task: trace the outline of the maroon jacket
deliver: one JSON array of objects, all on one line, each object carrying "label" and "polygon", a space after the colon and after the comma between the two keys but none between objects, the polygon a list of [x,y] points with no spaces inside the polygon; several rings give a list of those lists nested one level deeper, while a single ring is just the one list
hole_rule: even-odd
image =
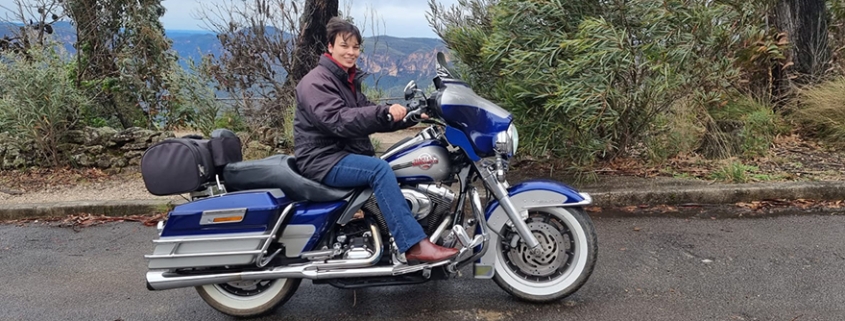
[{"label": "maroon jacket", "polygon": [[389,122],[387,117],[389,105],[377,105],[369,101],[361,91],[361,81],[366,75],[359,70],[351,75],[328,56],[322,55],[317,66],[306,75],[296,86],[297,105],[294,123],[294,149],[297,166],[301,174],[310,179],[320,182],[338,161],[348,154],[375,155],[374,148],[368,136],[377,132],[388,132],[413,126],[413,123]]}]

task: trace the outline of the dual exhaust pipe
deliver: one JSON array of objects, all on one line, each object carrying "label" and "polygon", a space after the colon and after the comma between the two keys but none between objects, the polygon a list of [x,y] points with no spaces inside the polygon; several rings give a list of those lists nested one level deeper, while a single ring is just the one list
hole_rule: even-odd
[{"label": "dual exhaust pipe", "polygon": [[151,271],[146,274],[147,288],[153,291],[233,282],[245,280],[264,280],[290,278],[310,279],[314,280],[324,279],[389,276],[411,273],[448,264],[450,260],[429,264],[423,264],[411,266],[397,266],[373,267],[379,260],[384,252],[384,248],[379,231],[375,225],[370,225],[375,253],[367,258],[343,260],[330,260],[322,262],[315,262],[294,266],[277,267],[270,270],[191,275],[179,274],[167,271]]}]

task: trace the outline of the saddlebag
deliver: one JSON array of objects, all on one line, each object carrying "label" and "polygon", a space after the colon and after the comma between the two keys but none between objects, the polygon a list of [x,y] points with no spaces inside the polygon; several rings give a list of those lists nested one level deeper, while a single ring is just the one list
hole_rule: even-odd
[{"label": "saddlebag", "polygon": [[283,209],[289,202],[280,191],[265,190],[231,193],[217,197],[207,198],[176,206],[170,213],[160,232],[160,237],[156,240],[153,254],[145,256],[149,262],[148,267],[152,269],[170,269],[246,265],[255,263],[265,243],[273,241],[270,235]]},{"label": "saddlebag", "polygon": [[151,146],[143,155],[141,161],[141,172],[146,188],[151,194],[161,196],[174,195],[194,192],[204,189],[206,184],[215,182],[216,175],[221,172],[223,167],[230,163],[242,161],[241,147],[240,140],[236,137],[214,137],[209,140],[186,138],[168,139]]}]

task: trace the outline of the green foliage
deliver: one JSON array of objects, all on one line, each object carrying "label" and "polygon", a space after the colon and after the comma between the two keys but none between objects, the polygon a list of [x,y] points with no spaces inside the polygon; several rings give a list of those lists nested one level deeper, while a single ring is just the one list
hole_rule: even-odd
[{"label": "green foliage", "polygon": [[666,113],[662,113],[657,115],[644,136],[644,145],[646,149],[646,159],[653,163],[661,163],[672,157],[683,154],[692,154],[698,149],[706,132],[706,127],[701,118],[706,118],[706,114],[697,102],[688,99],[678,101],[669,108]]},{"label": "green foliage", "polygon": [[138,126],[145,127],[154,127],[154,122],[162,112],[170,114],[184,114],[176,117],[184,117],[187,109],[169,98],[166,78],[171,76],[177,55],[170,49],[170,41],[164,36],[164,28],[159,20],[165,11],[160,0],[142,1],[117,0],[104,2],[96,0],[70,0],[65,3],[65,11],[76,25],[78,54],[74,74],[78,86],[86,90],[100,105],[101,118],[107,122],[115,118],[122,127]]},{"label": "green foliage", "polygon": [[678,100],[691,98],[703,105],[716,104],[739,91],[734,85],[745,77],[735,54],[748,46],[746,35],[754,34],[762,21],[750,19],[758,7],[734,6],[700,0],[670,1],[644,0],[603,2],[502,0],[489,3],[482,1],[462,1],[450,12],[432,5],[439,18],[430,20],[452,50],[464,77],[479,93],[504,106],[513,113],[524,137],[526,149],[530,154],[556,156],[570,163],[587,165],[598,159],[614,157],[647,140],[650,130],[664,130],[667,119],[660,120]]},{"label": "green foliage", "polygon": [[710,175],[711,179],[735,183],[747,183],[752,177],[749,173],[758,170],[757,167],[745,165],[740,162],[730,162]]},{"label": "green foliage", "polygon": [[373,145],[375,151],[379,151],[381,148],[381,144],[382,144],[381,140],[378,139],[373,137],[370,137],[371,144]]},{"label": "green foliage", "polygon": [[91,101],[74,86],[66,64],[66,56],[52,49],[34,48],[21,55],[7,53],[1,54],[0,59],[5,62],[0,67],[0,128],[10,133],[15,142],[22,144],[34,144],[30,146],[19,146],[23,149],[36,148],[41,159],[55,166],[65,164],[58,146],[63,143],[68,131],[76,127],[80,120],[85,118],[91,109]]},{"label": "green foliage", "polygon": [[709,110],[709,114],[717,121],[737,123],[735,132],[728,132],[737,140],[738,152],[745,157],[764,156],[768,151],[775,137],[779,134],[787,133],[788,129],[780,116],[773,111],[773,107],[747,96],[741,96],[720,107]]}]

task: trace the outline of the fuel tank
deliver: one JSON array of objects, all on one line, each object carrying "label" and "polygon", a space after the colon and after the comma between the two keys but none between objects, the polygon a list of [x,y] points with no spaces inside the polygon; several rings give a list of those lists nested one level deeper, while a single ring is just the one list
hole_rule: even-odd
[{"label": "fuel tank", "polygon": [[387,159],[397,178],[398,182],[403,183],[413,183],[436,182],[446,179],[450,175],[451,167],[448,150],[439,140],[426,140],[399,153]]}]

